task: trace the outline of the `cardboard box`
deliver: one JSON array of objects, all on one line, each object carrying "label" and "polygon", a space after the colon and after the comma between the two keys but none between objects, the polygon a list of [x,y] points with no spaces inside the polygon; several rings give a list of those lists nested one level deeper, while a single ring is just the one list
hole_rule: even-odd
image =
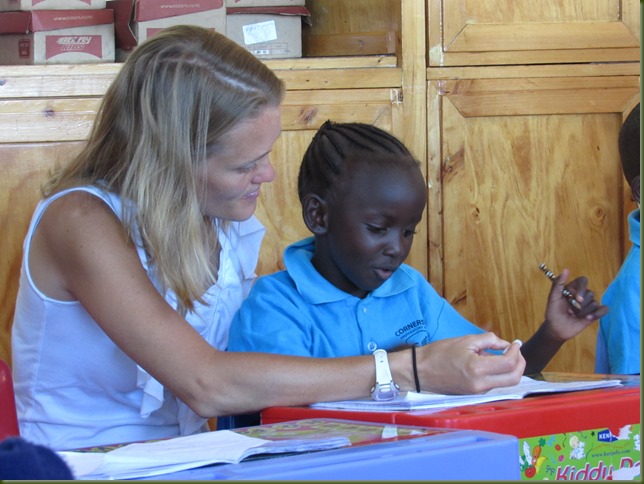
[{"label": "cardboard box", "polygon": [[225,0],[227,8],[236,7],[263,7],[286,6],[305,6],[305,0]]},{"label": "cardboard box", "polygon": [[223,0],[195,0],[188,3],[184,3],[171,0],[115,0],[107,2],[107,7],[114,10],[116,40],[117,49],[127,53],[142,42],[164,28],[174,25],[187,24],[199,26],[212,29],[223,34],[226,32],[226,8]]},{"label": "cardboard box", "polygon": [[97,9],[105,9],[106,0],[0,0],[0,11],[14,11],[19,10],[23,11],[30,10],[56,10]]},{"label": "cardboard box", "polygon": [[57,64],[70,64],[114,62],[115,50],[113,12],[107,9],[92,10],[45,10],[0,12],[0,65]]},{"label": "cardboard box", "polygon": [[290,7],[263,7],[227,8],[227,26],[226,35],[233,40],[247,49],[257,57],[266,59],[281,58],[296,58],[302,56],[302,19],[308,20],[310,15],[306,7],[296,6]]}]

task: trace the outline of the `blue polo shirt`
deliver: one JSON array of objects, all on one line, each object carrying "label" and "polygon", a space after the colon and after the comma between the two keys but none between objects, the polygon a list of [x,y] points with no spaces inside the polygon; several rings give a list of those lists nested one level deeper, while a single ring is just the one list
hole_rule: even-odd
[{"label": "blue polo shirt", "polygon": [[394,350],[402,345],[421,345],[450,337],[481,333],[484,331],[466,320],[443,298],[431,286],[421,273],[404,264],[383,284],[362,300],[337,288],[320,275],[311,263],[315,240],[311,237],[286,247],[284,254],[285,270],[259,277],[231,324],[228,351],[253,351],[317,357],[338,357],[370,354],[376,349]]},{"label": "blue polo shirt", "polygon": [[641,297],[640,233],[640,208],[629,214],[628,219],[630,240],[632,245],[627,256],[614,280],[609,285],[602,298],[602,303],[610,308],[608,314],[600,319],[599,329],[597,336],[595,373],[625,374],[640,374],[641,363],[640,359]]}]

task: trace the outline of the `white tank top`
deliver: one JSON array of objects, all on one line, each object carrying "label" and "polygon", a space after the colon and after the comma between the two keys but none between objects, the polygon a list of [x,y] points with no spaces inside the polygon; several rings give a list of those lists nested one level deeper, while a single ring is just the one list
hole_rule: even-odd
[{"label": "white tank top", "polygon": [[[27,262],[33,234],[44,212],[52,201],[74,191],[86,191],[104,200],[119,218],[123,217],[120,196],[89,186],[63,191],[39,203],[32,218],[23,247],[23,259],[12,333],[13,374],[21,436],[30,441],[59,450],[187,435],[203,430],[205,422],[120,350],[104,333],[79,302],[55,300],[40,292],[32,279]],[[208,290],[204,298],[208,305],[200,304],[185,318],[210,344],[221,350],[226,349],[230,322],[256,277],[255,269],[265,228],[253,217],[247,221],[231,223],[224,233],[220,228],[218,236],[222,245],[218,282]],[[143,249],[137,244],[140,260],[155,286],[159,287]],[[164,297],[175,308],[177,300],[171,292]]]}]

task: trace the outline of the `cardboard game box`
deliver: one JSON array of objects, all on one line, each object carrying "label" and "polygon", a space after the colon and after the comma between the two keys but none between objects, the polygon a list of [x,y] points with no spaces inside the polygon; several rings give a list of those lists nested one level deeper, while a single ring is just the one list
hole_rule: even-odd
[{"label": "cardboard game box", "polygon": [[226,32],[226,8],[223,0],[197,0],[187,3],[178,2],[170,0],[113,0],[107,1],[106,6],[114,10],[117,56],[117,60],[127,55],[136,46],[162,29],[173,25],[190,24],[212,29],[223,34]]},{"label": "cardboard game box", "polygon": [[88,9],[86,10],[44,10],[0,12],[0,65],[61,64],[69,64],[115,62],[115,49],[113,11],[106,9]]},{"label": "cardboard game box", "polygon": [[[610,375],[621,380],[624,386],[538,395],[517,400],[509,400],[454,407],[438,411],[434,409],[387,412],[337,410],[311,407],[272,407],[261,412],[261,421],[263,425],[300,419],[325,418],[358,420],[437,428],[468,429],[513,435],[519,439],[519,454],[516,461],[521,480],[634,480],[641,481],[640,468],[641,452],[640,441],[641,425],[640,375]],[[550,382],[566,382],[579,380],[581,375],[552,372],[544,372],[541,377]],[[589,381],[606,378],[608,375],[592,374],[581,377]]]},{"label": "cardboard game box", "polygon": [[0,11],[33,10],[56,10],[97,9],[105,9],[106,0],[0,0]]},{"label": "cardboard game box", "polygon": [[295,58],[302,57],[302,20],[308,20],[310,14],[306,8],[301,6],[278,6],[274,7],[227,7],[227,26],[226,35],[259,58],[267,59],[280,58]]}]

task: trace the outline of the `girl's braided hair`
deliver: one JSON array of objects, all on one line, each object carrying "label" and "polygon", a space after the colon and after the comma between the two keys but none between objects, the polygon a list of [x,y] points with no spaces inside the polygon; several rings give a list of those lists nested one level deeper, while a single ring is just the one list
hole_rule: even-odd
[{"label": "girl's braided hair", "polygon": [[329,200],[337,195],[350,169],[360,164],[376,169],[384,163],[419,168],[419,163],[401,141],[391,134],[375,126],[363,123],[336,123],[329,120],[320,127],[304,154],[298,177],[298,194],[301,202],[308,193],[314,193]]}]

